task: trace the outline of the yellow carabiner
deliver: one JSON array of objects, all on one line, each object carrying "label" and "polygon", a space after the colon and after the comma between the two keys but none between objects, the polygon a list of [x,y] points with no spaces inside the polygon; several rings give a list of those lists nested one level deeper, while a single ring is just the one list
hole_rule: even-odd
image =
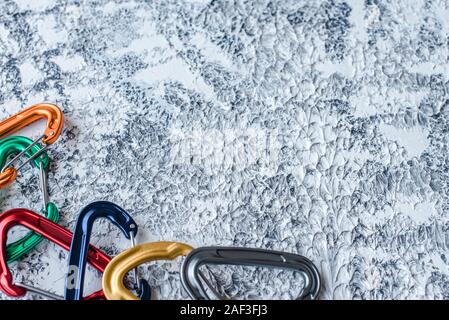
[{"label": "yellow carabiner", "polygon": [[144,263],[159,260],[172,260],[180,256],[185,256],[194,249],[187,244],[176,242],[152,242],[138,245],[122,252],[111,260],[104,271],[102,280],[103,292],[108,300],[140,300],[126,288],[123,282],[125,275],[131,270]]}]

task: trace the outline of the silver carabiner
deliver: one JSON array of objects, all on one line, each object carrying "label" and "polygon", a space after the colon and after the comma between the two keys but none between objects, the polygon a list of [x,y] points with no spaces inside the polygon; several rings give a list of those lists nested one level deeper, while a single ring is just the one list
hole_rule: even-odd
[{"label": "silver carabiner", "polygon": [[[20,158],[27,152],[37,144],[41,140],[47,137],[45,136],[47,135],[41,135],[41,136],[37,138],[28,146],[19,153],[16,155],[9,161],[5,164],[1,171],[3,173],[6,169],[10,167]],[[41,147],[41,149],[30,157],[27,160],[20,164],[20,166],[15,170],[18,172],[27,164],[29,163],[38,157],[42,154],[48,149],[49,145],[45,145],[44,147]]]}]

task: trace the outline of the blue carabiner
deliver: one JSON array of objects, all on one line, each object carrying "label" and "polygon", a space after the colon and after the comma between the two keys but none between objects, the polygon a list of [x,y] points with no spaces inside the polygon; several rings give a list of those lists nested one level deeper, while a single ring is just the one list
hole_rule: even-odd
[{"label": "blue carabiner", "polygon": [[[83,296],[84,279],[89,245],[93,224],[98,218],[107,218],[121,230],[127,239],[132,239],[137,233],[138,228],[136,223],[130,215],[123,209],[114,203],[106,201],[99,201],[91,203],[83,208],[79,213],[72,239],[69,257],[69,264],[65,288],[65,300],[81,300]],[[139,280],[140,287],[141,298],[145,299],[149,299],[151,289],[146,281]]]},{"label": "blue carabiner", "polygon": [[140,279],[139,284],[138,292],[137,292],[140,299],[141,300],[151,300],[152,294],[151,288],[147,281],[143,279]]}]

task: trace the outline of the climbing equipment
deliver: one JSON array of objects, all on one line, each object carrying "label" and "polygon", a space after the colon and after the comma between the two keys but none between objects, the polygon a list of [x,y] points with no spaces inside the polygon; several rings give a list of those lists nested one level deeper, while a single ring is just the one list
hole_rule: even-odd
[{"label": "climbing equipment", "polygon": [[[130,215],[123,209],[114,203],[106,201],[98,201],[90,204],[83,208],[79,213],[72,240],[69,256],[69,265],[66,279],[65,300],[79,300],[82,296],[84,283],[85,269],[87,253],[91,235],[92,228],[95,221],[100,218],[107,218],[112,222],[124,233],[126,238],[130,239],[133,247],[135,246],[135,236],[138,230],[137,225]],[[139,293],[140,300],[147,300],[151,299],[151,289],[146,280],[138,279],[136,268],[135,271],[135,279]]]},{"label": "climbing equipment", "polygon": [[[23,110],[0,123],[0,138],[3,138],[17,131],[42,118],[47,118],[47,123],[44,133],[36,139],[26,148],[19,153],[4,166],[0,174],[0,189],[5,187],[10,184],[15,180],[18,171],[27,163],[38,157],[44,152],[45,152],[49,145],[53,143],[57,140],[61,133],[64,121],[63,114],[59,107],[53,104],[45,103],[37,104]],[[10,166],[13,164],[29,150],[39,143],[40,140],[46,145],[38,152],[37,152],[25,162],[23,163],[16,169]]]},{"label": "climbing equipment", "polygon": [[[54,298],[62,299],[62,297],[50,294],[45,291],[23,284],[13,283],[12,275],[6,263],[4,250],[7,238],[7,231],[16,225],[22,225],[36,232],[65,249],[69,250],[72,237],[72,233],[66,229],[51,221],[39,215],[32,211],[25,209],[12,209],[0,215],[0,288],[4,293],[14,297],[19,297],[24,295],[27,290],[31,291]],[[90,246],[88,254],[88,261],[95,268],[101,272],[103,272],[110,259],[105,253],[93,246]],[[101,290],[88,296],[84,299],[93,299],[104,298],[103,294]]]},{"label": "climbing equipment", "polygon": [[[34,212],[26,209],[12,209],[0,215],[0,289],[6,294],[13,297],[19,297],[25,295],[27,290],[53,298],[61,299],[63,298],[40,289],[24,284],[14,283],[12,275],[7,265],[5,247],[7,239],[7,233],[14,225],[21,225],[30,229],[40,234],[49,240],[60,246],[65,250],[69,250],[73,234],[66,229]],[[104,271],[111,258],[94,246],[90,245],[87,254],[87,259],[90,264],[100,272]],[[104,298],[103,294],[101,290],[84,298],[85,300]]]},{"label": "climbing equipment", "polygon": [[144,243],[128,249],[113,258],[104,271],[102,282],[104,294],[108,300],[138,300],[138,298],[129,291],[123,284],[123,279],[127,273],[127,272],[143,263],[162,259],[167,260],[172,260],[179,256],[186,256],[193,248],[186,244],[175,242],[154,242],[150,243]]},{"label": "climbing equipment", "polygon": [[21,111],[0,123],[0,139],[17,131],[42,118],[47,118],[47,124],[43,135],[42,142],[46,144],[51,144],[56,141],[61,133],[63,125],[63,114],[59,107],[53,104],[47,103],[41,103],[29,107]]},{"label": "climbing equipment", "polygon": [[[316,299],[319,293],[321,285],[321,280],[320,275],[315,265],[308,259],[300,255],[276,251],[260,249],[244,248],[222,247],[202,247],[191,251],[185,259],[181,268],[181,280],[184,287],[193,299],[206,300],[211,299],[205,290],[200,280],[198,273],[201,266],[206,264],[221,265],[238,265],[257,266],[288,269],[298,271],[303,275],[305,282],[305,286],[302,292],[297,299],[310,300]],[[105,289],[105,295],[109,298]],[[109,265],[104,274],[106,275]]]},{"label": "climbing equipment", "polygon": [[[175,242],[154,242],[150,243],[146,243],[135,246],[123,252],[111,260],[103,275],[103,289],[108,300],[138,300],[138,298],[129,291],[123,284],[123,279],[127,272],[143,263],[163,259],[168,260],[172,260],[179,256],[186,256],[193,248],[186,244]],[[218,298],[222,298],[202,272],[199,272],[200,275],[210,289]]]},{"label": "climbing equipment", "polygon": [[[48,201],[47,182],[47,177],[46,173],[49,163],[49,159],[47,153],[45,152],[38,157],[33,159],[31,163],[41,171],[39,176],[42,194],[43,204],[43,210],[47,218],[57,223],[59,219],[59,214],[57,208],[54,203]],[[39,235],[33,232],[30,232],[22,238],[12,243],[8,244],[6,250],[7,262],[11,263],[17,260],[30,251],[44,239]],[[10,136],[0,140],[0,168],[2,168],[10,157],[26,149],[32,142],[32,140],[28,138],[19,136]],[[38,145],[34,145],[32,148],[27,150],[24,155],[28,158],[32,158],[34,154],[38,153],[41,149]]]},{"label": "climbing equipment", "polygon": [[[133,247],[135,244],[134,238],[138,230],[136,222],[132,218],[126,211],[114,203],[106,201],[98,201],[90,204],[83,208],[79,213],[72,240],[69,257],[69,263],[68,272],[66,280],[65,295],[65,300],[80,300],[82,296],[84,283],[86,259],[93,225],[96,219],[103,218],[107,218],[114,224],[124,233],[125,237],[131,240]],[[139,284],[138,279],[135,283]]]}]

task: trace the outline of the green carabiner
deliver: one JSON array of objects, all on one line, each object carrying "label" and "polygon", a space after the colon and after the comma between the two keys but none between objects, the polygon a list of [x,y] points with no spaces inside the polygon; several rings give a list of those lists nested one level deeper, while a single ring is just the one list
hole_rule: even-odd
[{"label": "green carabiner", "polygon": [[[46,214],[46,218],[51,220],[57,223],[59,220],[59,213],[55,204],[47,201],[46,176],[44,179],[45,172],[49,164],[49,158],[47,153],[41,151],[42,148],[36,144],[30,148],[30,146],[33,142],[31,139],[20,136],[10,136],[0,140],[0,168],[3,168],[7,162],[9,158],[29,148],[23,155],[29,159],[33,159],[30,161],[33,165],[41,170],[41,180],[44,197],[44,201],[45,205],[43,210]],[[7,264],[16,261],[29,252],[41,242],[44,238],[40,235],[34,232],[29,232],[22,238],[12,243],[8,244],[6,249],[7,257]],[[36,158],[36,155],[41,152],[41,153]]]}]

